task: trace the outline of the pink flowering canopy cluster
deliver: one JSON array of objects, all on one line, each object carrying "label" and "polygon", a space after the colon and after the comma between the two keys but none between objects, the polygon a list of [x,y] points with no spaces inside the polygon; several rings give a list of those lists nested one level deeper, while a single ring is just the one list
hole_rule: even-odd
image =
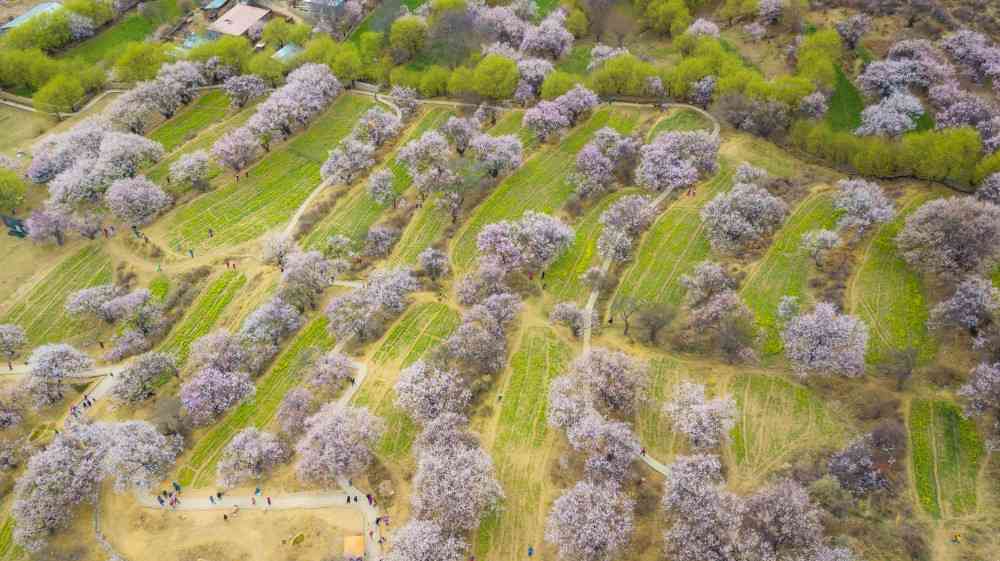
[{"label": "pink flowering canopy cluster", "polygon": [[315,408],[311,392],[305,388],[295,388],[287,393],[281,403],[276,414],[276,419],[281,430],[285,435],[298,436],[305,430],[305,420],[315,412]]},{"label": "pink flowering canopy cluster", "polygon": [[110,211],[118,218],[124,222],[136,226],[145,225],[149,223],[160,213],[172,203],[172,199],[154,183],[140,176],[136,178],[118,180],[111,184],[106,193],[105,200]]},{"label": "pink flowering canopy cluster", "polygon": [[631,538],[634,527],[634,503],[617,485],[610,483],[601,484],[581,481],[558,498],[553,505],[546,522],[545,539],[557,548],[561,559],[578,559],[582,561],[609,561],[618,557]]},{"label": "pink flowering canopy cluster", "polygon": [[461,379],[453,373],[422,361],[418,361],[401,371],[399,378],[395,386],[396,406],[404,411],[419,424],[425,424],[431,420],[447,412],[463,414],[471,399],[471,394]]},{"label": "pink flowering canopy cluster", "polygon": [[379,147],[397,136],[402,129],[402,122],[396,115],[385,110],[380,107],[374,107],[363,114],[356,124],[352,132],[352,136],[362,142]]},{"label": "pink flowering canopy cluster", "polygon": [[255,113],[247,122],[246,127],[258,137],[278,135],[286,139],[296,127],[304,126],[330,104],[342,91],[341,84],[325,64],[305,63],[287,76],[285,85],[277,89],[262,103],[258,106]]},{"label": "pink flowering canopy cluster", "polygon": [[169,176],[171,182],[179,184],[186,184],[198,190],[205,190],[208,186],[210,167],[210,161],[208,153],[202,149],[183,155],[170,165]]},{"label": "pink flowering canopy cluster", "polygon": [[572,34],[564,28],[565,15],[561,8],[551,13],[536,26],[530,26],[526,31],[520,45],[520,49],[525,55],[557,60],[567,55],[572,48],[574,39]]},{"label": "pink flowering canopy cluster", "polygon": [[735,400],[729,396],[712,399],[706,399],[705,386],[684,381],[675,388],[673,399],[664,405],[663,410],[675,428],[686,436],[695,448],[713,448],[728,440],[730,432],[736,423],[737,410]]},{"label": "pink flowering canopy cluster", "polygon": [[459,155],[463,155],[474,137],[478,136],[482,126],[479,120],[473,117],[462,117],[452,116],[441,126],[440,130],[451,143]]},{"label": "pink flowering canopy cluster", "polygon": [[889,51],[885,59],[870,63],[858,78],[859,86],[869,96],[881,98],[897,92],[905,92],[912,87],[923,91],[935,85],[953,81],[955,77],[955,70],[942,53],[928,41],[919,39],[911,39],[898,42]]},{"label": "pink flowering canopy cluster", "polygon": [[406,121],[415,115],[418,108],[418,101],[419,97],[416,91],[412,88],[398,85],[394,85],[390,91],[390,96],[402,113],[402,118]]},{"label": "pink flowering canopy cluster", "polygon": [[241,127],[225,134],[214,143],[211,149],[212,156],[222,164],[236,171],[243,169],[255,159],[261,144],[257,136],[249,128]]},{"label": "pink flowering canopy cluster", "polygon": [[482,229],[477,237],[477,243],[481,263],[490,262],[506,272],[521,271],[529,274],[543,270],[569,246],[574,236],[573,230],[558,219],[542,213],[527,211],[517,222],[503,221],[487,225]]},{"label": "pink flowering canopy cluster", "polygon": [[37,408],[52,405],[62,399],[63,393],[62,384],[66,378],[80,373],[93,367],[93,360],[82,352],[67,344],[58,343],[43,345],[35,348],[29,357],[28,362],[29,373],[27,388]]},{"label": "pink flowering canopy cluster", "polygon": [[864,373],[865,359],[869,337],[869,331],[867,325],[854,316],[838,313],[831,303],[819,303],[811,312],[799,315],[788,321],[782,334],[786,357],[790,360],[801,375],[807,375],[811,373],[833,373],[856,378]]},{"label": "pink flowering canopy cluster", "polygon": [[263,95],[267,92],[268,88],[267,84],[261,77],[251,74],[240,75],[232,76],[226,79],[223,84],[223,89],[230,99],[231,105],[236,108],[242,108],[250,101]]},{"label": "pink flowering canopy cluster", "polygon": [[618,262],[626,261],[630,257],[633,245],[638,236],[650,226],[655,214],[655,209],[651,207],[651,198],[638,195],[630,195],[617,201],[601,214],[600,221],[603,227],[601,235],[598,240],[598,251],[602,257]]},{"label": "pink flowering canopy cluster", "polygon": [[0,324],[0,354],[7,359],[9,367],[13,360],[27,343],[27,337],[23,329],[19,326],[15,324]]},{"label": "pink flowering canopy cluster", "polygon": [[576,170],[572,177],[578,195],[585,198],[602,194],[608,190],[617,177],[624,183],[629,182],[638,155],[639,141],[632,137],[626,137],[609,127],[604,127],[596,132],[592,140],[578,152],[576,160]]},{"label": "pink flowering canopy cluster", "polygon": [[996,92],[1000,93],[1000,45],[992,41],[986,35],[967,29],[961,29],[946,36],[941,42],[942,48],[960,64],[967,74],[977,81],[989,80]]},{"label": "pink flowering canopy cluster", "polygon": [[116,380],[111,391],[112,398],[125,403],[138,403],[152,396],[154,385],[158,380],[176,374],[178,370],[176,361],[173,356],[158,352],[148,352],[137,357],[121,372],[116,375]]},{"label": "pink flowering canopy cluster", "polygon": [[218,484],[225,488],[232,488],[249,481],[260,480],[277,466],[286,462],[290,457],[290,451],[278,437],[273,434],[260,431],[252,426],[237,433],[222,451],[222,455],[217,465]]},{"label": "pink flowering canopy cluster", "polygon": [[350,185],[353,181],[374,164],[375,145],[350,137],[341,142],[337,148],[331,151],[328,158],[321,167],[321,177],[336,184]]},{"label": "pink flowering canopy cluster", "polygon": [[716,196],[701,210],[701,218],[706,227],[709,240],[715,250],[726,252],[735,252],[746,249],[763,242],[783,223],[789,211],[786,203],[763,188],[751,183],[738,183],[729,191]]},{"label": "pink flowering canopy cluster", "polygon": [[509,173],[520,166],[523,160],[523,151],[521,142],[516,135],[508,135],[494,136],[487,134],[477,134],[469,144],[475,158],[485,169],[490,176],[495,178],[502,174]]},{"label": "pink flowering canopy cluster", "polygon": [[856,135],[863,136],[878,135],[896,137],[906,132],[916,128],[916,120],[925,113],[919,99],[909,93],[893,92],[878,103],[865,108],[861,114],[862,123],[855,131]]},{"label": "pink flowering canopy cluster", "polygon": [[714,37],[719,37],[720,31],[718,25],[711,21],[703,18],[698,18],[687,28],[686,32],[692,36],[697,37],[703,36]]},{"label": "pink flowering canopy cluster", "polygon": [[717,170],[717,156],[720,143],[719,138],[702,130],[692,132],[671,132],[659,134],[651,143],[640,148],[641,158],[636,174],[639,183],[649,189],[659,192],[665,191],[670,192],[677,189],[691,186],[701,178],[713,173]]},{"label": "pink flowering canopy cluster", "polygon": [[896,243],[902,257],[915,269],[950,279],[961,278],[971,274],[988,272],[1000,258],[1000,246],[993,241],[1000,238],[1000,207],[969,197],[930,200],[907,217],[904,227],[896,238]]},{"label": "pink flowering canopy cluster", "polygon": [[385,557],[386,561],[462,561],[465,557],[466,545],[461,540],[442,528],[438,523],[426,520],[412,520],[394,532],[394,543],[391,549]]},{"label": "pink flowering canopy cluster", "polygon": [[490,294],[482,293],[467,302],[474,305],[464,314],[461,325],[445,340],[444,350],[446,357],[453,364],[467,372],[494,374],[503,370],[507,356],[507,333],[521,307],[521,301],[516,295],[506,292],[506,287],[498,287],[496,292]]},{"label": "pink flowering canopy cluster", "polygon": [[220,416],[228,410],[255,393],[255,387],[247,374],[240,372],[229,372],[205,367],[180,387],[180,400],[192,423],[197,426],[207,424]]},{"label": "pink flowering canopy cluster", "polygon": [[333,334],[340,338],[356,337],[365,340],[375,336],[385,322],[401,313],[409,303],[409,295],[420,286],[408,268],[379,270],[372,273],[364,285],[344,295],[334,298],[327,307],[325,312],[330,321],[329,328]]},{"label": "pink flowering canopy cluster", "polygon": [[375,458],[371,450],[381,437],[385,429],[384,422],[365,408],[345,407],[332,402],[323,407],[315,414],[305,420],[305,433],[296,445],[296,451],[299,457],[296,467],[297,476],[304,481],[324,483],[334,483],[339,478],[351,478],[363,472]]},{"label": "pink flowering canopy cluster", "polygon": [[839,193],[834,202],[835,207],[844,213],[837,222],[838,229],[853,229],[859,236],[863,234],[874,225],[887,223],[895,217],[895,209],[893,201],[887,197],[879,185],[865,180],[840,180],[837,184]]},{"label": "pink flowering canopy cluster", "polygon": [[931,310],[929,324],[934,327],[955,327],[967,330],[974,337],[978,334],[979,330],[992,324],[998,319],[997,315],[1000,310],[1000,290],[993,286],[990,280],[977,276],[970,276],[957,285],[952,296],[940,303]]},{"label": "pink flowering canopy cluster", "polygon": [[605,62],[624,54],[629,54],[629,50],[625,47],[613,47],[599,43],[592,48],[590,54],[590,61],[588,64],[587,71],[592,72],[603,66]]}]

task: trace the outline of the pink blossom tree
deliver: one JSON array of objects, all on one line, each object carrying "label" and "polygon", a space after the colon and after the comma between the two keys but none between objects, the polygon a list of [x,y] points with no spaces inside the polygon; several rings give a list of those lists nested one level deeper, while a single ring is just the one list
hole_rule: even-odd
[{"label": "pink blossom tree", "polygon": [[147,491],[164,479],[182,449],[182,438],[178,436],[164,436],[150,423],[145,421],[131,420],[118,423],[98,424],[107,439],[102,468],[108,478],[113,478],[115,491],[123,492],[133,489]]},{"label": "pink blossom tree", "polygon": [[230,99],[231,106],[238,108],[243,108],[250,101],[264,95],[268,89],[267,83],[261,77],[251,74],[240,75],[232,76],[226,79],[223,84],[223,89]]},{"label": "pink blossom tree", "polygon": [[121,220],[134,226],[145,225],[152,221],[155,217],[172,203],[172,199],[156,185],[143,177],[129,179],[122,179],[114,182],[108,189],[105,200],[112,213]]},{"label": "pink blossom tree", "polygon": [[402,129],[402,122],[399,117],[379,107],[370,109],[359,119],[352,132],[352,136],[358,140],[376,147],[380,147],[390,140],[396,137]]},{"label": "pink blossom tree", "polygon": [[454,532],[468,531],[477,527],[484,516],[496,509],[503,497],[503,491],[497,480],[493,463],[489,455],[479,447],[459,447],[448,449],[438,448],[420,453],[413,481],[413,494],[411,500],[414,515],[419,519],[429,519]]},{"label": "pink blossom tree", "polygon": [[283,272],[286,265],[290,257],[299,251],[292,237],[282,232],[271,235],[265,238],[262,244],[262,253],[261,258],[264,264],[277,266]]},{"label": "pink blossom tree", "polygon": [[574,38],[572,34],[564,28],[565,16],[561,10],[556,10],[536,26],[529,27],[526,31],[520,45],[520,50],[527,55],[557,60],[568,54],[572,47]]},{"label": "pink blossom tree", "polygon": [[13,324],[0,324],[0,354],[6,358],[9,370],[13,370],[12,362],[27,343],[27,337],[23,329],[19,325]]},{"label": "pink blossom tree", "polygon": [[861,116],[862,122],[855,132],[859,136],[879,135],[892,137],[896,137],[906,132],[916,128],[916,120],[925,112],[919,100],[911,94],[899,92],[894,92],[881,101],[864,109]]},{"label": "pink blossom tree", "polygon": [[294,252],[287,258],[283,271],[279,295],[284,300],[302,310],[309,308],[315,309],[318,299],[326,289],[331,286],[337,275],[341,271],[337,263],[329,261],[318,251]]},{"label": "pink blossom tree", "polygon": [[68,314],[76,316],[87,314],[98,318],[109,324],[114,323],[118,318],[113,314],[114,310],[106,306],[109,302],[123,294],[120,287],[110,283],[81,289],[70,294],[67,298],[64,308]]},{"label": "pink blossom tree", "polygon": [[248,351],[243,345],[240,338],[223,329],[218,329],[195,340],[191,346],[189,359],[193,369],[212,369],[227,372],[233,372],[245,369],[248,361]]},{"label": "pink blossom tree", "polygon": [[256,135],[248,127],[240,127],[224,135],[214,143],[211,149],[211,153],[219,162],[237,172],[249,165],[256,157],[261,145]]},{"label": "pink blossom tree", "polygon": [[111,391],[112,397],[122,403],[140,403],[151,396],[155,382],[164,377],[175,375],[178,371],[176,360],[170,355],[158,352],[148,352],[137,357],[121,372],[116,375],[116,380]]},{"label": "pink blossom tree", "polygon": [[354,380],[357,375],[357,364],[347,356],[337,351],[329,351],[318,358],[309,371],[308,384],[314,388],[322,390],[336,385],[345,380]]},{"label": "pink blossom tree", "polygon": [[967,382],[959,389],[958,394],[964,401],[964,408],[966,415],[977,417],[988,415],[996,416],[1000,408],[1000,363],[995,364],[981,363],[973,369]]},{"label": "pink blossom tree", "polygon": [[598,403],[609,410],[625,414],[631,414],[642,397],[648,384],[648,372],[645,364],[632,358],[627,354],[601,347],[594,347],[572,363],[571,369],[574,375],[591,390]]},{"label": "pink blossom tree", "polygon": [[837,226],[842,229],[847,228],[855,230],[858,236],[862,236],[871,227],[877,224],[887,223],[895,217],[894,203],[884,193],[880,186],[874,183],[860,180],[840,180],[837,184],[839,193],[834,203],[836,208],[844,213],[838,220]]},{"label": "pink blossom tree", "polygon": [[223,450],[216,470],[219,485],[225,488],[232,488],[249,481],[259,481],[279,465],[287,462],[290,457],[290,450],[273,434],[260,431],[253,427],[248,427],[236,434]]},{"label": "pink blossom tree", "polygon": [[569,121],[570,126],[575,126],[581,117],[585,115],[595,108],[599,103],[599,98],[590,90],[578,84],[554,100]]},{"label": "pink blossom tree", "polygon": [[668,191],[693,185],[699,178],[716,171],[719,139],[709,133],[702,131],[692,132],[669,132],[658,135],[653,142],[640,148],[641,158],[636,173],[639,184],[655,191]]},{"label": "pink blossom tree", "polygon": [[604,154],[596,144],[588,143],[577,153],[575,172],[572,179],[576,187],[576,192],[582,199],[602,194],[608,190],[614,180],[614,164],[610,158]]},{"label": "pink blossom tree", "polygon": [[789,211],[786,203],[759,186],[752,184],[737,184],[728,192],[717,195],[701,210],[701,218],[706,227],[709,240],[716,250],[726,252],[734,252],[747,249],[764,241],[782,224]]},{"label": "pink blossom tree", "polygon": [[207,424],[220,416],[228,410],[255,393],[255,387],[248,376],[241,372],[228,372],[210,368],[204,368],[180,387],[180,400],[192,423],[197,426]]},{"label": "pink blossom tree", "polygon": [[598,250],[601,256],[619,262],[627,260],[631,253],[631,247],[638,236],[651,224],[655,211],[650,205],[651,201],[647,196],[631,195],[617,201],[601,214],[600,221],[603,227],[601,235],[598,240]]},{"label": "pink blossom tree", "polygon": [[850,377],[856,377],[864,374],[865,358],[869,336],[868,327],[856,317],[838,313],[830,303],[820,303],[809,313],[799,315],[788,322],[782,334],[786,357],[791,361],[800,374],[832,372]]},{"label": "pink blossom tree", "polygon": [[389,225],[378,225],[369,229],[365,239],[364,254],[370,257],[374,257],[379,258],[388,256],[401,236],[401,231]]},{"label": "pink blossom tree", "polygon": [[980,330],[992,324],[997,318],[997,313],[1000,309],[1000,291],[989,280],[976,276],[970,276],[961,282],[950,297],[933,308],[930,315],[930,325],[938,327],[956,327],[968,330],[973,337],[977,336]]},{"label": "pink blossom tree", "polygon": [[169,175],[170,182],[189,185],[193,188],[202,191],[206,190],[208,186],[210,167],[209,154],[203,150],[198,150],[193,152],[183,155],[170,166]]},{"label": "pink blossom tree", "polygon": [[582,561],[608,561],[618,557],[631,540],[634,525],[633,516],[634,502],[629,498],[614,484],[598,484],[582,481],[559,497],[553,504],[546,523],[545,539],[557,548],[561,559],[578,559]]},{"label": "pink blossom tree", "polygon": [[481,127],[480,122],[474,118],[466,118],[451,116],[441,128],[441,131],[452,144],[459,155],[463,155],[473,139],[479,134]]},{"label": "pink blossom tree", "polygon": [[44,407],[54,404],[63,398],[63,383],[66,378],[80,373],[93,367],[93,360],[82,352],[67,344],[58,343],[43,345],[35,348],[28,359],[29,377],[27,386],[36,407]]},{"label": "pink blossom tree", "polygon": [[332,483],[338,478],[351,478],[363,472],[373,460],[372,447],[379,441],[384,431],[384,421],[368,412],[367,408],[344,407],[331,402],[305,421],[306,432],[295,448],[300,458],[296,466],[296,473],[301,480],[325,483]]},{"label": "pink blossom tree", "polygon": [[574,337],[580,338],[589,324],[596,330],[600,325],[600,318],[595,311],[589,314],[586,309],[571,301],[557,303],[554,307],[549,317],[553,323],[564,325],[569,328]]},{"label": "pink blossom tree", "polygon": [[988,270],[1000,259],[1000,245],[991,242],[1000,238],[1000,207],[968,197],[956,197],[947,199],[937,199],[926,203],[907,217],[904,228],[896,237],[896,243],[902,257],[915,269],[953,279]]},{"label": "pink blossom tree", "polygon": [[315,412],[311,391],[304,388],[295,388],[287,393],[281,403],[276,414],[277,422],[283,433],[290,436],[297,436],[305,430],[305,420]]},{"label": "pink blossom tree", "polygon": [[735,426],[737,412],[735,400],[728,396],[710,400],[705,397],[705,386],[684,381],[675,388],[673,399],[664,405],[663,410],[675,428],[686,436],[695,448],[713,448],[728,440],[731,429]]},{"label": "pink blossom tree", "polygon": [[395,190],[395,175],[388,169],[383,168],[376,171],[369,176],[367,189],[369,196],[376,202],[381,205],[391,205],[395,209],[401,194]]},{"label": "pink blossom tree", "polygon": [[428,247],[419,254],[418,258],[421,267],[432,280],[436,280],[447,274],[450,268],[450,263],[447,254],[440,250],[432,247]]},{"label": "pink blossom tree", "polygon": [[561,130],[570,126],[570,121],[560,104],[554,101],[542,101],[525,112],[522,118],[523,125],[533,132],[540,141],[545,141]]},{"label": "pink blossom tree", "polygon": [[323,178],[339,184],[350,185],[355,178],[375,163],[374,154],[376,149],[373,145],[351,138],[346,138],[337,148],[332,151],[320,170]]},{"label": "pink blossom tree", "polygon": [[858,45],[860,40],[868,31],[871,26],[871,21],[870,17],[864,14],[857,14],[837,23],[835,27],[838,33],[842,38],[847,49],[854,50]]},{"label": "pink blossom tree", "polygon": [[294,307],[275,296],[256,309],[244,320],[240,333],[241,337],[250,343],[277,346],[282,340],[295,333],[302,324],[303,320],[300,312]]},{"label": "pink blossom tree", "polygon": [[438,368],[423,361],[417,361],[402,371],[394,389],[396,393],[396,406],[404,411],[419,424],[423,425],[446,412],[463,413],[471,399],[471,394],[459,377],[449,371]]},{"label": "pink blossom tree", "polygon": [[1000,206],[1000,172],[996,172],[986,177],[981,183],[975,193],[977,199]]},{"label": "pink blossom tree", "polygon": [[415,115],[418,108],[418,93],[412,88],[395,85],[390,91],[390,96],[400,110],[404,120],[408,120]]},{"label": "pink blossom tree", "polygon": [[462,561],[465,557],[466,546],[461,539],[453,536],[442,528],[437,522],[415,519],[410,521],[394,533],[393,545],[386,557],[386,561]]},{"label": "pink blossom tree", "polygon": [[523,158],[521,141],[514,135],[504,135],[495,137],[487,134],[479,134],[470,141],[470,147],[477,161],[482,164],[491,177],[495,178],[502,174],[509,173],[521,165]]}]

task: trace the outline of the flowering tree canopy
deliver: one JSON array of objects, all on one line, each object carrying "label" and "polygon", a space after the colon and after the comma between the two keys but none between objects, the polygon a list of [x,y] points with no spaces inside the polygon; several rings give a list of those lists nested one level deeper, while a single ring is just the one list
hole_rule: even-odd
[{"label": "flowering tree canopy", "polygon": [[709,133],[702,131],[692,132],[669,132],[658,135],[653,142],[640,148],[641,158],[636,174],[640,184],[655,191],[670,191],[692,185],[700,178],[717,170],[716,162],[719,146],[719,139]]},{"label": "flowering tree canopy", "polygon": [[545,539],[558,548],[560,557],[564,559],[578,559],[584,561],[609,561],[616,558],[630,541],[634,525],[633,516],[634,502],[629,498],[614,484],[597,484],[585,481],[581,481],[554,501],[546,523]]},{"label": "flowering tree canopy", "polygon": [[452,448],[437,447],[420,454],[413,480],[414,493],[411,500],[414,514],[417,518],[432,520],[455,532],[466,531],[476,528],[484,516],[495,509],[503,497],[503,492],[497,480],[493,463],[489,455],[482,448],[461,446]]},{"label": "flowering tree canopy", "polygon": [[156,185],[143,177],[115,181],[109,188],[106,195],[106,201],[109,208],[119,219],[132,225],[145,225],[152,221],[154,217],[171,204],[171,198]]},{"label": "flowering tree canopy", "polygon": [[402,371],[395,386],[396,398],[396,406],[400,408],[419,424],[423,424],[447,412],[463,413],[471,399],[471,394],[459,377],[452,373],[438,368],[423,361],[417,361]]},{"label": "flowering tree canopy", "polygon": [[386,561],[462,561],[465,557],[465,545],[460,538],[454,537],[437,523],[432,521],[413,519],[394,533],[393,546],[386,557]]},{"label": "flowering tree canopy", "polygon": [[296,466],[298,477],[304,481],[333,482],[338,478],[351,478],[363,472],[373,460],[372,448],[378,441],[384,431],[384,422],[365,408],[344,407],[334,403],[329,403],[305,421],[306,432],[295,447],[300,459]]},{"label": "flowering tree canopy", "polygon": [[218,483],[228,489],[252,480],[261,480],[275,467],[287,461],[291,453],[276,436],[270,433],[260,431],[253,427],[248,427],[236,434],[224,449],[217,466]]},{"label": "flowering tree canopy", "polygon": [[255,393],[255,388],[249,377],[245,373],[221,371],[213,368],[204,368],[180,387],[180,400],[194,425],[204,425],[215,419],[247,397]]},{"label": "flowering tree canopy", "polygon": [[904,228],[896,238],[896,243],[904,259],[914,268],[951,279],[987,270],[992,267],[1000,256],[1000,246],[992,241],[1000,238],[1000,207],[968,197],[957,197],[946,199],[937,199],[926,203],[907,217]]},{"label": "flowering tree canopy", "polygon": [[719,194],[703,207],[701,214],[702,221],[706,226],[709,239],[713,247],[720,251],[733,252],[746,249],[754,244],[761,242],[768,237],[781,225],[788,213],[788,204],[757,185],[741,183],[736,185],[728,192]]},{"label": "flowering tree canopy", "polygon": [[831,372],[853,377],[863,375],[869,334],[867,325],[853,316],[838,313],[832,305],[827,303],[820,303],[810,313],[797,316],[789,321],[782,335],[785,347],[785,353],[802,375],[811,372]]},{"label": "flowering tree canopy", "polygon": [[675,389],[673,400],[664,405],[663,411],[671,420],[675,428],[687,436],[695,448],[714,448],[724,441],[728,440],[729,433],[735,425],[737,412],[735,400],[728,396],[712,400],[705,398],[705,386],[688,382],[681,382]]},{"label": "flowering tree canopy", "polygon": [[67,344],[58,343],[43,345],[35,348],[28,359],[29,377],[29,389],[36,406],[42,407],[54,404],[62,398],[62,383],[66,378],[87,370],[93,367],[93,360],[82,352]]},{"label": "flowering tree canopy", "polygon": [[891,221],[895,215],[894,203],[884,193],[880,186],[874,183],[859,179],[857,180],[839,180],[837,185],[840,192],[834,202],[836,208],[844,212],[838,221],[838,228],[854,228],[860,236],[871,226]]},{"label": "flowering tree canopy", "polygon": [[132,403],[143,401],[151,395],[153,386],[158,379],[175,374],[177,370],[177,364],[172,356],[158,352],[148,352],[137,357],[120,373],[116,377],[117,379],[110,393],[117,401]]},{"label": "flowering tree canopy", "polygon": [[1000,309],[1000,290],[994,287],[991,281],[977,276],[972,276],[967,278],[958,285],[951,297],[934,307],[930,313],[932,325],[954,327],[966,329],[974,336],[978,333],[979,329],[992,323],[997,319],[997,313]]}]

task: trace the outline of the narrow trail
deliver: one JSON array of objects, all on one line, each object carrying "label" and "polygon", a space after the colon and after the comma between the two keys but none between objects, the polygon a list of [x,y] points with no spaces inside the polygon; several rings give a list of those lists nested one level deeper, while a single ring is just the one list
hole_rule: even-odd
[{"label": "narrow trail", "polygon": [[[584,311],[585,324],[582,336],[584,354],[590,351],[593,328],[592,324],[594,310],[599,299],[600,291],[597,287],[590,291]],[[640,455],[643,462],[652,469],[662,475],[667,476],[667,466],[647,454]],[[685,107],[696,111],[706,116],[715,125],[711,135],[717,139],[720,132],[720,126],[717,120],[708,113],[697,107],[685,104],[665,104],[669,106]],[[648,208],[655,212],[673,191],[664,191],[648,204]],[[600,268],[603,275],[607,273],[611,266],[611,259],[603,259]],[[615,105],[645,107],[641,104],[617,103]]]}]

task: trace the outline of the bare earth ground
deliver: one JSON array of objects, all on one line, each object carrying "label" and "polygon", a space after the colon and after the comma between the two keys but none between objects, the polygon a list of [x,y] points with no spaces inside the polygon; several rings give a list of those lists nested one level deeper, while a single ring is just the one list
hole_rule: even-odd
[{"label": "bare earth ground", "polygon": [[[362,531],[363,521],[359,513],[343,508],[328,508],[304,511],[242,511],[223,523],[221,512],[151,510],[140,507],[131,495],[113,495],[108,493],[103,508],[102,522],[105,533],[115,548],[131,561],[273,561],[318,560],[342,554],[344,535],[359,535]],[[296,546],[291,543],[300,534],[304,535]]]}]

